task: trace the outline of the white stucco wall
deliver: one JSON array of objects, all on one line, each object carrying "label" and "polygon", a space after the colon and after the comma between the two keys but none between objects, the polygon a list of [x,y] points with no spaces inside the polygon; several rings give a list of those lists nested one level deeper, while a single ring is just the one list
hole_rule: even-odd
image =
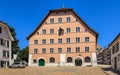
[{"label": "white stucco wall", "polygon": [[[9,30],[7,26],[0,22],[0,26],[2,29],[2,33],[0,33],[0,38],[4,39],[5,40],[9,41],[9,47],[1,46],[0,44],[0,60],[5,61],[9,61],[9,64],[11,64],[11,41],[13,41],[13,37],[11,40],[11,35]],[[7,57],[3,57],[3,50],[8,51],[9,51],[9,58]],[[7,56],[7,53],[6,54]],[[7,65],[6,66],[7,68]],[[0,67],[1,67],[1,66],[0,65]]]},{"label": "white stucco wall", "polygon": [[[28,59],[28,65],[31,66],[32,66],[32,54],[29,54],[29,59],[28,57],[29,61]],[[34,64],[33,63],[33,65],[34,65]]]},{"label": "white stucco wall", "polygon": [[97,66],[97,58],[96,53],[92,53],[92,66]]},{"label": "white stucco wall", "polygon": [[120,53],[120,39],[119,41],[119,51],[117,53],[113,54],[112,52],[112,48],[113,46],[110,47],[111,51],[111,66],[114,70],[115,68],[115,59],[113,58],[117,57],[117,70],[120,70],[120,56],[119,58],[119,62],[118,60],[118,56]]}]

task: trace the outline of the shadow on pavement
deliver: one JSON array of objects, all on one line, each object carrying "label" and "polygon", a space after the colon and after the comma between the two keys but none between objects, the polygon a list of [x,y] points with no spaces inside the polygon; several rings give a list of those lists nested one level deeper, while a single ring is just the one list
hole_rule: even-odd
[{"label": "shadow on pavement", "polygon": [[106,72],[109,71],[110,71],[116,74],[120,75],[120,71],[115,70],[110,67],[106,67],[108,68],[102,68],[102,70]]}]

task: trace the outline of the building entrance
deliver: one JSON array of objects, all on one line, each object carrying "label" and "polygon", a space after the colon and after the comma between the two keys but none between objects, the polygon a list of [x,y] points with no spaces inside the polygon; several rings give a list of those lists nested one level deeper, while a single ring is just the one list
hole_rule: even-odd
[{"label": "building entrance", "polygon": [[82,64],[82,59],[78,58],[76,59],[75,60],[75,65],[77,66],[81,66]]},{"label": "building entrance", "polygon": [[44,66],[45,64],[45,60],[44,59],[40,59],[39,62],[39,66]]}]

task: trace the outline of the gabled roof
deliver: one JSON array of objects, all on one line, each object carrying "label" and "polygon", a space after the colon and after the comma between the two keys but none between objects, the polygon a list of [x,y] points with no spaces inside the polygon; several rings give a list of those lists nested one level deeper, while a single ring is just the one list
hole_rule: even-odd
[{"label": "gabled roof", "polygon": [[68,8],[60,8],[62,9],[50,10],[49,12],[43,20],[38,26],[27,38],[29,41],[29,39],[40,27],[48,17],[52,12],[67,11],[69,11],[73,12],[76,17],[80,20],[81,20],[82,23],[89,29],[96,34],[97,39],[96,40],[98,39],[98,33],[92,29],[79,17],[73,10],[74,9]]},{"label": "gabled roof", "polygon": [[7,25],[5,25],[7,24],[1,21],[0,22],[1,24],[0,25],[4,26],[6,29],[8,34],[11,41],[14,41],[14,38],[13,38]]},{"label": "gabled roof", "polygon": [[120,32],[109,45],[110,47],[115,41],[115,40],[119,38],[120,36]]}]

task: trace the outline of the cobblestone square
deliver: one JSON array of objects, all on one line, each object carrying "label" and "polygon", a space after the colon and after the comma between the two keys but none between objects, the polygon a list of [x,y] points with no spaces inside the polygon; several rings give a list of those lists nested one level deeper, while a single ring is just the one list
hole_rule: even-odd
[{"label": "cobblestone square", "polygon": [[0,75],[106,75],[101,68],[102,67],[97,66],[99,67],[30,67],[22,68],[14,69],[16,68],[11,69],[7,68],[8,69],[3,68],[5,69],[0,69]]}]

